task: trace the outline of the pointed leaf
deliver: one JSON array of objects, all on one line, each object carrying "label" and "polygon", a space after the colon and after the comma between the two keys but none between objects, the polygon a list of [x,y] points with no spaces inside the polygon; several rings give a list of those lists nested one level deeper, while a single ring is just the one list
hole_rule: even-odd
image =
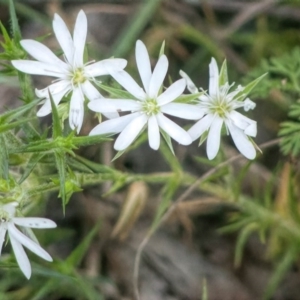
[{"label": "pointed leaf", "polygon": [[172,154],[175,156],[175,154],[172,143],[170,136],[163,130],[160,127],[160,131],[164,139]]},{"label": "pointed leaf", "polygon": [[44,157],[45,153],[39,152],[40,153],[36,153],[32,154],[26,166],[23,174],[19,181],[19,185],[20,184],[28,177],[35,167],[40,160]]},{"label": "pointed leaf", "polygon": [[65,186],[67,174],[66,173],[66,160],[65,153],[62,151],[55,151],[55,156],[56,166],[58,171],[59,179],[60,192],[59,195],[61,197],[62,201],[63,208],[63,212],[65,215],[65,206],[67,202],[66,193],[66,188]]},{"label": "pointed leaf", "polygon": [[15,42],[19,43],[21,39],[22,38],[21,33],[19,26],[17,17],[14,5],[14,1],[13,0],[9,0],[9,11],[12,30],[13,37]]},{"label": "pointed leaf", "polygon": [[81,262],[86,252],[89,248],[93,238],[98,232],[103,221],[99,220],[95,225],[93,228],[84,239],[72,252],[68,257],[65,262],[71,267],[77,267]]},{"label": "pointed leaf", "polygon": [[219,86],[223,86],[224,84],[228,83],[228,79],[227,64],[226,59],[225,59],[222,65],[219,76]]},{"label": "pointed leaf", "polygon": [[5,140],[3,136],[4,135],[0,135],[0,172],[0,178],[3,179],[7,180],[8,178],[8,155]]},{"label": "pointed leaf", "polygon": [[242,98],[239,100],[243,100],[251,91],[259,82],[262,79],[268,74],[266,73],[264,74],[251,82],[246,86],[245,86],[243,90],[238,93],[235,97],[237,100],[240,96]]},{"label": "pointed leaf", "polygon": [[52,96],[49,90],[49,96],[51,104],[52,114],[52,120],[53,122],[52,127],[53,129],[52,136],[54,140],[56,138],[62,136],[62,129],[61,125],[57,108]]}]

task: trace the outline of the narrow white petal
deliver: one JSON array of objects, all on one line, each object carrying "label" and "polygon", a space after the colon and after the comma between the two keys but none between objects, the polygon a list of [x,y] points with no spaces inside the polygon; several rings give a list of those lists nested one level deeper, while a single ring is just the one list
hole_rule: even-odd
[{"label": "narrow white petal", "polygon": [[145,114],[142,114],[133,119],[122,131],[116,140],[114,145],[114,149],[118,151],[121,151],[127,148],[136,138],[143,128],[146,123],[148,118]]},{"label": "narrow white petal", "polygon": [[181,70],[180,70],[179,74],[182,75],[180,76],[186,80],[187,89],[193,94],[198,92],[198,89],[197,88],[190,78],[186,73]]},{"label": "narrow white petal", "polygon": [[237,127],[243,130],[245,134],[249,135],[250,136],[255,137],[257,133],[257,125],[256,121],[252,120],[249,118],[236,111],[231,111],[229,115],[229,117]]},{"label": "narrow white petal", "polygon": [[121,71],[126,67],[127,63],[128,62],[124,59],[114,58],[116,59],[106,59],[89,65],[85,67],[84,71],[85,71],[86,76],[90,77],[94,77],[104,75],[108,75],[112,73]]},{"label": "narrow white petal", "polygon": [[62,19],[58,14],[54,14],[53,25],[53,29],[58,42],[60,45],[67,59],[70,64],[73,64],[74,52],[74,46],[72,38],[70,33],[65,23]]},{"label": "narrow white petal", "polygon": [[[82,91],[87,98],[88,100],[93,101],[91,100],[96,100],[98,101],[104,98],[100,93],[94,86],[94,85],[87,80],[81,85],[81,87]],[[119,116],[118,112],[114,111],[116,112],[103,113],[103,115],[109,119],[119,117]]]},{"label": "narrow white petal", "polygon": [[151,116],[148,121],[148,132],[149,144],[152,149],[156,150],[159,148],[160,142],[160,136],[159,127],[157,121],[156,116]]},{"label": "narrow white petal", "polygon": [[214,118],[215,117],[211,114],[209,114],[205,116],[191,127],[188,131],[193,141],[200,137],[204,132],[208,130],[208,129],[211,125],[212,122]]},{"label": "narrow white petal", "polygon": [[204,114],[203,109],[198,106],[189,104],[179,103],[170,103],[166,104],[161,107],[161,112],[174,116],[184,119],[193,120],[197,120],[203,117]]},{"label": "narrow white petal", "polygon": [[226,124],[228,128],[234,142],[237,148],[246,158],[250,159],[254,159],[256,156],[256,151],[254,146],[242,130],[230,122],[227,122]]},{"label": "narrow white petal", "polygon": [[165,77],[167,73],[168,67],[168,60],[166,56],[165,55],[161,55],[153,71],[150,81],[149,85],[149,89],[148,94],[150,98],[156,98],[161,87],[163,83]]},{"label": "narrow white petal", "polygon": [[84,51],[87,33],[87,19],[85,14],[82,9],[78,14],[74,28],[73,39],[75,51],[74,53],[75,57],[74,58],[74,62],[77,67],[79,67],[83,65],[83,61]]},{"label": "narrow white petal", "polygon": [[52,259],[50,255],[39,245],[37,244],[22,233],[19,231],[17,229],[14,225],[13,223],[8,223],[8,231],[10,238],[14,238],[16,240],[31,251],[42,258],[48,261],[52,261]]},{"label": "narrow white petal", "polygon": [[6,228],[2,225],[4,224],[0,224],[0,255],[1,255],[3,244],[5,240]]},{"label": "narrow white petal", "polygon": [[28,258],[21,244],[15,237],[10,234],[9,233],[10,239],[10,240],[16,259],[19,266],[21,270],[27,279],[30,279],[31,275],[31,266]]},{"label": "narrow white petal", "polygon": [[158,123],[158,124],[169,136],[175,140],[180,144],[184,145],[188,145],[192,143],[192,140],[189,134],[183,129],[175,123],[163,115],[163,114],[160,113],[156,115],[156,116]]},{"label": "narrow white petal", "polygon": [[51,64],[55,64],[59,66],[63,69],[67,70],[68,67],[66,63],[61,60],[47,47],[41,43],[34,40],[22,40],[20,42],[22,46],[32,57],[41,62],[49,63]]},{"label": "narrow white petal", "polygon": [[142,41],[138,40],[136,43],[135,53],[136,61],[140,76],[145,90],[148,95],[149,91],[149,85],[152,73],[151,71],[151,67],[149,55],[147,50],[146,47]]},{"label": "narrow white petal", "polygon": [[[42,117],[47,115],[50,114],[52,110],[51,105],[51,101],[50,103],[49,95],[46,99],[45,103],[42,106],[38,111],[37,114],[38,117]],[[55,104],[57,106],[63,97],[69,90],[68,85],[65,89],[55,94],[52,94],[52,97]],[[37,91],[36,92],[37,94]]]},{"label": "narrow white petal", "polygon": [[67,76],[66,75],[65,71],[56,65],[54,64],[46,63],[37,61],[25,60],[14,60],[12,61],[11,61],[14,67],[20,71],[28,74],[37,75],[50,76],[55,77],[64,78]]},{"label": "narrow white petal", "polygon": [[127,115],[117,118],[105,121],[93,128],[89,134],[90,135],[96,135],[111,134],[115,134],[120,132],[134,119],[139,116],[140,113],[134,113]]},{"label": "narrow white petal", "polygon": [[16,225],[33,228],[54,228],[57,226],[55,222],[49,219],[44,218],[32,217],[15,217],[11,219]]},{"label": "narrow white petal", "polygon": [[92,83],[87,80],[81,85],[81,87],[82,91],[87,98],[87,99],[91,101],[94,100],[101,98],[104,98],[98,90]]},{"label": "narrow white petal", "polygon": [[82,126],[84,114],[84,97],[80,88],[76,88],[73,92],[70,103],[69,118],[69,124],[71,129],[76,129],[77,133],[79,133]]},{"label": "narrow white petal", "polygon": [[144,91],[127,72],[123,71],[119,71],[121,72],[116,72],[111,74],[112,77],[122,86],[130,93],[135,97],[140,100],[144,100],[146,99],[146,95]]},{"label": "narrow white petal", "polygon": [[54,83],[43,89],[39,90],[37,89],[35,90],[37,97],[42,98],[49,98],[49,93],[50,91],[51,95],[56,95],[54,94],[60,93],[64,91],[65,93],[72,88],[71,87],[70,81],[66,80],[61,80],[59,81]]},{"label": "narrow white petal", "polygon": [[213,57],[209,66],[209,76],[210,74],[209,83],[209,95],[212,96],[218,95],[219,89],[219,75],[218,66],[215,59]]},{"label": "narrow white petal", "polygon": [[215,117],[210,127],[207,139],[207,146],[206,144],[207,155],[210,161],[211,160],[217,155],[220,147],[220,142],[221,130],[223,123],[223,119],[220,118],[216,116]]},{"label": "narrow white petal", "polygon": [[160,107],[161,106],[171,102],[180,96],[183,92],[186,86],[186,82],[185,79],[180,79],[175,82],[169,87],[160,95],[158,96],[157,101]]},{"label": "narrow white petal", "polygon": [[97,99],[99,100],[95,100],[88,103],[88,107],[93,111],[97,112],[101,112],[101,113],[118,111],[122,112],[129,111],[136,111],[141,109],[141,105],[140,101],[123,99]]}]

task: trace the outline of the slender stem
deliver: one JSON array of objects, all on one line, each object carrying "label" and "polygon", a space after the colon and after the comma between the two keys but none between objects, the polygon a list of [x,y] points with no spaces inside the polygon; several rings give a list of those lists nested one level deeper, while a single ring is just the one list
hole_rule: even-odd
[{"label": "slender stem", "polygon": [[[199,185],[205,180],[217,171],[235,161],[245,157],[241,154],[237,154],[239,155],[234,156],[223,162],[217,166],[211,169],[198,178],[191,186],[176,199],[168,209],[159,221],[155,229],[158,229],[161,224],[169,217],[176,208],[177,205],[188,197],[197,187]],[[140,244],[137,250],[134,265],[133,284],[134,294],[136,300],[141,300],[139,292],[138,284],[139,272],[139,268],[142,254],[144,249],[155,232],[155,230],[150,230]],[[278,144],[282,140],[278,138],[259,145],[260,149],[268,148]]]}]

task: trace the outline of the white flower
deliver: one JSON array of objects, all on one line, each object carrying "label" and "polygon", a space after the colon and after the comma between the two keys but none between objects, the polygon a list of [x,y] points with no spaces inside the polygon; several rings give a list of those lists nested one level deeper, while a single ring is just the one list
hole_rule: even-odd
[{"label": "white flower", "polygon": [[[58,105],[62,98],[72,91],[69,113],[69,124],[72,129],[77,129],[77,134],[80,130],[83,122],[84,110],[84,96],[90,100],[102,98],[101,94],[91,83],[96,76],[106,75],[112,72],[121,70],[126,66],[127,61],[123,59],[107,59],[94,63],[84,64],[83,60],[85,44],[87,32],[87,19],[85,13],[81,10],[78,14],[74,30],[73,39],[66,25],[59,15],[55,14],[53,22],[53,27],[56,38],[64,53],[64,57],[65,61],[60,60],[51,50],[39,42],[32,40],[21,40],[21,46],[37,61],[25,60],[17,60],[11,61],[15,68],[25,73],[37,75],[44,75],[58,78],[53,83],[44,89],[40,90],[36,90],[36,95],[40,98],[45,98],[46,100],[44,104],[36,114],[40,117],[45,116],[51,113],[51,103],[49,97],[50,92],[56,105]],[[113,112],[106,117],[118,117],[117,112]]]},{"label": "white flower", "polygon": [[90,133],[90,135],[105,134],[111,133],[112,134],[120,133],[113,147],[119,151],[126,149],[136,138],[146,125],[148,125],[148,132],[149,144],[152,149],[157,150],[160,144],[160,128],[180,144],[187,145],[192,142],[191,138],[188,133],[175,123],[166,117],[164,113],[185,119],[194,120],[199,119],[203,114],[200,108],[196,108],[192,105],[179,103],[170,103],[182,94],[186,86],[185,80],[181,79],[177,81],[160,94],[161,88],[168,69],[168,58],[164,55],[160,56],[152,74],[149,56],[146,47],[141,41],[136,41],[136,61],[138,69],[144,88],[143,90],[133,79],[129,74],[124,71],[117,72],[111,74],[117,82],[133,95],[133,99],[107,99],[104,105],[99,105],[99,101],[92,101],[87,105],[91,110],[102,113],[117,110],[122,112],[130,110],[130,114],[114,119],[108,120],[96,126]]},{"label": "white flower", "polygon": [[40,257],[48,261],[52,261],[51,256],[36,242],[32,240],[18,230],[15,225],[32,228],[53,228],[57,225],[52,221],[48,219],[44,218],[16,217],[15,216],[15,212],[17,203],[9,203],[0,207],[0,256],[5,237],[7,230],[9,237],[18,265],[28,280],[31,276],[31,266],[28,258],[22,246],[24,246]]},{"label": "white flower", "polygon": [[[207,153],[209,160],[213,159],[217,155],[220,145],[220,140],[221,130],[224,122],[228,134],[230,133],[237,148],[243,155],[249,159],[254,159],[256,155],[256,151],[253,143],[249,140],[248,136],[255,137],[257,133],[257,127],[256,122],[244,116],[235,110],[242,107],[247,111],[254,108],[255,104],[248,98],[244,101],[241,100],[246,96],[240,92],[244,90],[243,86],[238,86],[236,90],[230,93],[229,90],[232,86],[227,83],[220,85],[219,82],[220,78],[217,63],[213,57],[209,67],[210,78],[209,85],[209,92],[199,97],[199,103],[197,106],[203,110],[204,117],[191,127],[188,131],[194,141],[207,131],[208,131],[207,142]],[[180,71],[181,76],[187,80],[187,86],[191,93],[195,93],[197,89],[194,84],[186,74],[182,71]]]}]

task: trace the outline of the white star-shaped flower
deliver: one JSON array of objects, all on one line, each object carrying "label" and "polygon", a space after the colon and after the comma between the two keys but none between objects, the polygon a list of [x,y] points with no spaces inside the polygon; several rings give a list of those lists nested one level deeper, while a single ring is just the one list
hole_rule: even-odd
[{"label": "white star-shaped flower", "polygon": [[[69,124],[72,129],[77,129],[77,134],[80,130],[83,122],[84,110],[84,96],[90,100],[99,99],[103,97],[90,81],[94,81],[96,76],[106,75],[116,71],[122,70],[126,65],[127,61],[123,59],[108,59],[87,64],[84,64],[83,60],[85,44],[87,33],[87,19],[85,13],[81,10],[77,17],[73,35],[72,37],[66,25],[60,16],[55,14],[53,22],[53,29],[58,42],[63,50],[65,61],[60,60],[51,50],[39,42],[32,40],[21,40],[21,46],[37,61],[25,60],[13,60],[12,63],[15,68],[25,73],[36,75],[44,75],[58,78],[53,83],[44,89],[40,90],[36,90],[36,95],[40,98],[46,98],[45,102],[36,115],[42,117],[51,113],[51,103],[49,97],[50,92],[56,105],[58,105],[62,98],[69,93],[72,92],[69,113]],[[109,118],[118,116],[117,112],[113,112],[105,116]]]},{"label": "white star-shaped flower", "polygon": [[15,225],[32,228],[53,228],[57,225],[51,220],[44,218],[20,217],[15,217],[16,207],[17,203],[9,203],[0,207],[0,256],[7,231],[8,231],[9,238],[19,267],[28,280],[31,276],[31,266],[28,258],[22,246],[24,246],[40,257],[48,261],[52,261],[51,256],[36,242],[32,240],[24,234],[19,231],[15,226]]},{"label": "white star-shaped flower", "polygon": [[168,69],[168,60],[165,55],[161,55],[152,73],[150,61],[148,52],[144,44],[139,39],[136,43],[136,61],[138,69],[144,88],[143,90],[126,71],[122,71],[111,74],[117,82],[125,88],[133,97],[133,99],[105,99],[105,105],[100,105],[99,101],[93,101],[89,102],[88,107],[94,111],[104,113],[117,110],[123,112],[130,112],[130,114],[113,119],[105,121],[95,127],[90,133],[90,135],[105,134],[113,134],[120,133],[113,147],[119,151],[126,149],[136,138],[146,125],[148,126],[148,132],[149,144],[152,149],[157,150],[160,144],[160,128],[172,138],[182,145],[187,145],[192,142],[191,138],[187,132],[164,115],[165,114],[185,119],[194,120],[198,119],[203,116],[201,109],[189,104],[179,103],[171,103],[182,94],[186,86],[185,80],[181,79],[175,82],[161,94],[162,85]]},{"label": "white star-shaped flower", "polygon": [[[210,78],[209,83],[209,92],[199,97],[199,103],[197,106],[203,110],[204,117],[191,127],[188,131],[194,141],[207,131],[208,131],[207,142],[207,155],[210,160],[214,158],[217,154],[220,146],[220,139],[222,127],[224,123],[228,133],[230,133],[235,144],[238,149],[243,155],[249,159],[254,159],[256,155],[256,151],[253,143],[249,140],[248,136],[255,137],[257,133],[257,127],[256,122],[248,118],[235,110],[242,107],[247,111],[255,107],[255,103],[248,98],[242,102],[246,95],[242,93],[244,88],[239,85],[235,91],[229,92],[229,91],[232,86],[227,82],[220,84],[220,76],[217,64],[213,57],[209,67]],[[187,80],[187,86],[191,93],[199,91],[189,77],[182,71],[180,71],[181,76]]]}]

